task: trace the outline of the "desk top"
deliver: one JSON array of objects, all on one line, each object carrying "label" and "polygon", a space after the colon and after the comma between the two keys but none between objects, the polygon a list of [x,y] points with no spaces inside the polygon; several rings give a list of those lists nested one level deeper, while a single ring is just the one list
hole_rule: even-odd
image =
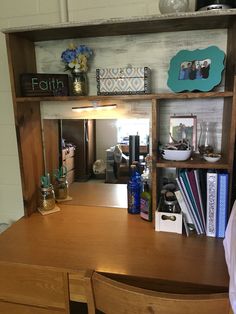
[{"label": "desk top", "polygon": [[35,213],[30,217],[21,219],[0,235],[0,261],[29,264],[67,269],[68,271],[92,269],[109,273],[168,280],[189,283],[226,287],[228,286],[228,275],[224,257],[223,240],[204,237],[187,237],[171,233],[155,232],[152,224],[143,220],[137,215],[128,215],[126,209],[120,208],[114,208],[83,206],[60,205],[62,211],[45,216]]}]

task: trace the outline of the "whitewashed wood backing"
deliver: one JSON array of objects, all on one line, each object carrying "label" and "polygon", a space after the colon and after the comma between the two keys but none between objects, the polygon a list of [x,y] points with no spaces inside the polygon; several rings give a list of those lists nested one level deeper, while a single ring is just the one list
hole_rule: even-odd
[{"label": "whitewashed wood backing", "polygon": [[92,48],[94,52],[94,57],[89,62],[90,67],[88,72],[90,91],[90,95],[96,95],[96,68],[104,68],[125,67],[129,65],[136,66],[148,66],[152,71],[152,92],[170,91],[166,84],[168,76],[168,72],[170,60],[179,50],[185,49],[192,50],[205,48],[214,44],[226,52],[227,30],[205,30],[203,31],[192,31],[164,33],[137,35],[119,36],[88,38],[54,41],[40,42],[36,43],[37,68],[38,72],[47,73],[64,73],[64,66],[61,60],[61,54],[68,46],[73,41],[76,45],[85,44]]},{"label": "whitewashed wood backing", "polygon": [[222,99],[196,99],[192,100],[161,101],[160,118],[160,140],[163,145],[169,141],[170,117],[172,115],[188,115],[192,114],[197,116],[197,140],[199,139],[200,131],[200,121],[211,121],[216,123],[216,140],[217,150],[220,151],[221,149],[222,125],[223,102]]},{"label": "whitewashed wood backing", "polygon": [[[117,109],[108,110],[106,109],[102,110],[75,112],[72,111],[72,107],[78,107],[78,102],[74,101],[65,102],[41,102],[41,114],[44,119],[107,119],[130,118],[151,118],[151,102],[116,102],[117,106]],[[80,104],[92,106],[92,103],[80,102]],[[109,104],[109,102],[102,102],[102,104]]]},{"label": "whitewashed wood backing", "polygon": [[[171,92],[167,85],[169,64],[172,57],[180,50],[185,49],[189,50],[202,49],[212,45],[218,46],[221,50],[226,51],[227,37],[227,32],[224,28],[219,30],[190,31],[137,35],[119,36],[88,38],[54,41],[40,42],[36,43],[36,48],[37,66],[38,72],[45,73],[64,73],[64,65],[60,60],[62,52],[68,47],[69,43],[73,42],[77,45],[84,44],[92,48],[94,52],[94,56],[89,62],[89,69],[88,73],[89,83],[90,95],[96,95],[96,68],[136,66],[148,66],[152,71],[152,92]],[[111,119],[122,117],[145,117],[150,116],[150,102],[123,102],[119,104],[117,109],[109,112],[91,113],[75,113],[71,111],[71,107],[79,105],[75,102],[43,102],[41,108],[43,118],[89,118],[102,119],[106,118]],[[219,126],[217,137],[218,145],[220,148],[221,136],[222,105],[215,106],[215,100],[192,100],[190,106],[186,105],[186,101],[165,101],[161,111],[161,141],[168,141],[169,120],[169,116],[174,114],[196,114],[199,122],[207,117],[217,122]],[[222,82],[215,90],[224,90],[224,76]],[[217,103],[223,103],[223,100],[217,100]],[[199,133],[199,123],[198,125],[198,135]]]}]

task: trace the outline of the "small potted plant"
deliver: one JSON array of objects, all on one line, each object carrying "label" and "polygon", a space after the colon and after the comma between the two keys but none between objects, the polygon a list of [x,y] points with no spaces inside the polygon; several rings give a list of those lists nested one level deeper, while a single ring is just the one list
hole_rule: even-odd
[{"label": "small potted plant", "polygon": [[88,47],[84,45],[75,46],[74,44],[70,44],[69,48],[62,52],[61,57],[62,62],[65,64],[65,71],[70,71],[72,75],[72,80],[73,82],[72,87],[72,91],[74,95],[78,95],[80,96],[87,95],[88,93],[88,82],[87,78],[86,73],[88,69],[88,60],[93,54],[93,50]]},{"label": "small potted plant", "polygon": [[67,199],[68,195],[68,189],[67,172],[67,168],[64,166],[63,166],[58,169],[56,169],[54,175],[56,179],[54,187],[56,200],[57,199]]}]

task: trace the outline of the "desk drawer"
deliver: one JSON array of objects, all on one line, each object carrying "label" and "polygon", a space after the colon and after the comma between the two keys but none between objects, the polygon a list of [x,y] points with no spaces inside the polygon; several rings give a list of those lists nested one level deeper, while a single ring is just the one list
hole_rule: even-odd
[{"label": "desk drawer", "polygon": [[67,175],[67,180],[69,185],[74,182],[74,170],[72,170],[68,172]]},{"label": "desk drawer", "polygon": [[21,304],[48,308],[51,307],[57,310],[67,309],[68,305],[66,299],[66,293],[68,282],[66,274],[61,272],[53,271],[43,268],[19,265],[5,265],[0,264],[0,301],[4,301]]},{"label": "desk drawer", "polygon": [[66,158],[70,158],[74,156],[75,154],[75,149],[72,147],[64,149],[62,151],[62,159],[65,160]]},{"label": "desk drawer", "polygon": [[3,314],[46,314],[67,314],[65,313],[67,312],[59,310],[61,311],[51,309],[39,308],[32,306],[30,306],[18,304],[4,302],[0,302],[0,313]]},{"label": "desk drawer", "polygon": [[74,169],[74,157],[70,157],[72,158],[69,158],[64,161],[63,160],[63,165],[66,166],[68,172],[69,171],[73,169]]}]

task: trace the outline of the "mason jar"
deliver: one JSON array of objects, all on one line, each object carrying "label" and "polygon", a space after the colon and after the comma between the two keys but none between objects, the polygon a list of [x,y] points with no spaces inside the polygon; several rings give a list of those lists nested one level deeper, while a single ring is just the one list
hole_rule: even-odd
[{"label": "mason jar", "polygon": [[55,208],[55,195],[54,190],[52,185],[50,185],[50,186],[46,188],[42,187],[40,189],[40,209],[46,211],[47,211],[51,210]]},{"label": "mason jar", "polygon": [[88,95],[88,80],[87,75],[85,72],[74,69],[76,70],[72,71],[72,89],[73,95],[78,96],[84,96]]},{"label": "mason jar", "polygon": [[66,177],[64,175],[63,177],[57,178],[55,183],[54,186],[56,199],[66,199],[68,196],[68,182]]}]

